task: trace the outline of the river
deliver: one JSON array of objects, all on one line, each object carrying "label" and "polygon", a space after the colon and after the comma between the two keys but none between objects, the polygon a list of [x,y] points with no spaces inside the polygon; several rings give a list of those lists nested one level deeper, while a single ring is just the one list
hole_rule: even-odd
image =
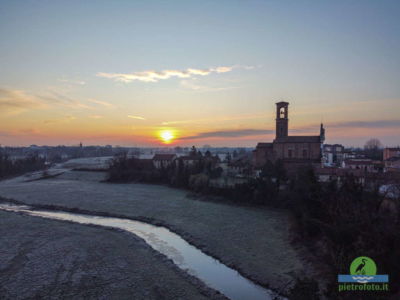
[{"label": "river", "polygon": [[164,227],[156,226],[143,222],[120,218],[87,215],[58,211],[32,210],[29,206],[25,206],[6,204],[0,204],[0,209],[6,211],[21,212],[33,216],[51,219],[62,220],[83,224],[90,224],[121,229],[134,234],[144,239],[147,244],[157,251],[163,254],[173,261],[178,267],[201,280],[208,286],[220,292],[230,299],[235,300],[250,299],[259,300],[285,299],[279,297],[272,291],[254,283],[241,275],[235,270],[227,266],[190,244],[178,235]]}]

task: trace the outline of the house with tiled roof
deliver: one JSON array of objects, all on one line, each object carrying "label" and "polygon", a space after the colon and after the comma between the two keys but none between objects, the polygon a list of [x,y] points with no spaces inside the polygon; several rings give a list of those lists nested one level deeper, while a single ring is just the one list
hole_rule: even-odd
[{"label": "house with tiled roof", "polygon": [[371,159],[367,159],[363,158],[364,159],[352,159],[344,160],[342,163],[342,168],[349,169],[356,169],[365,171],[370,172],[377,172],[382,170],[383,169],[383,165],[381,161],[375,161]]},{"label": "house with tiled roof", "polygon": [[385,172],[400,172],[400,157],[399,157],[394,156],[389,158],[384,161],[385,167]]},{"label": "house with tiled roof", "polygon": [[383,159],[386,160],[393,157],[400,157],[400,147],[385,147],[383,151]]},{"label": "house with tiled roof", "polygon": [[155,154],[152,160],[153,162],[154,167],[158,169],[165,168],[173,164],[176,159],[176,155],[174,154],[166,154],[163,153],[159,154]]}]

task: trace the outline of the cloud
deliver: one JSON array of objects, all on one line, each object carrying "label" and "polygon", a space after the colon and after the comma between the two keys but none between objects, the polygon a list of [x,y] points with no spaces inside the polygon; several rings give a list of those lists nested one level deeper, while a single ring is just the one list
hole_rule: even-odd
[{"label": "cloud", "polygon": [[43,123],[48,124],[64,122],[68,122],[76,119],[76,117],[69,115],[67,115],[63,117],[58,119],[52,119],[44,120]]},{"label": "cloud", "polygon": [[352,127],[357,128],[383,128],[400,127],[400,120],[374,120],[372,121],[350,121],[333,123],[329,123],[325,126],[327,127],[342,128]]},{"label": "cloud", "polygon": [[10,132],[8,131],[0,131],[0,136],[5,137],[9,137],[14,135]]},{"label": "cloud", "polygon": [[[374,120],[370,121],[357,120],[353,121],[331,122],[324,123],[324,127],[329,131],[329,129],[348,129],[361,128],[376,129],[383,128],[381,129],[388,128],[400,128],[400,120]],[[319,124],[312,124],[304,126],[290,129],[291,132],[301,133],[305,133],[314,132],[319,129]]]},{"label": "cloud", "polygon": [[143,117],[139,116],[128,115],[128,119],[129,118],[140,120],[147,120]]},{"label": "cloud", "polygon": [[0,112],[11,113],[10,114],[19,113],[32,108],[41,108],[46,106],[40,98],[26,94],[25,92],[18,90],[14,90],[4,89],[0,88]]},{"label": "cloud", "polygon": [[271,134],[275,132],[274,130],[252,129],[242,129],[238,130],[226,130],[207,132],[200,133],[196,135],[192,136],[189,136],[181,138],[179,138],[185,140],[192,139],[214,138],[216,138],[214,137],[231,138],[239,137],[252,136],[263,135],[267,134]]},{"label": "cloud", "polygon": [[15,136],[22,137],[41,136],[44,136],[42,132],[39,130],[35,128],[23,128],[19,129],[16,129],[8,131],[0,131],[0,136],[5,137],[17,137]]},{"label": "cloud", "polygon": [[73,84],[78,85],[84,85],[87,83],[84,81],[79,80],[63,79],[58,79],[58,81],[65,83]]},{"label": "cloud", "polygon": [[157,82],[160,80],[164,80],[168,79],[172,77],[185,78],[190,78],[193,76],[204,76],[208,75],[212,73],[224,73],[232,71],[234,68],[238,68],[241,66],[222,66],[218,67],[203,69],[199,69],[189,68],[185,70],[167,70],[157,71],[151,70],[139,72],[127,73],[110,73],[100,72],[96,74],[96,76],[115,80],[115,81],[128,83],[133,81],[152,82]]},{"label": "cloud", "polygon": [[49,93],[45,94],[38,95],[37,97],[45,101],[50,104],[54,104],[63,106],[75,109],[81,109],[79,108],[88,109],[92,109],[94,108],[90,106],[85,104],[80,101],[60,93],[56,91],[50,91]]},{"label": "cloud", "polygon": [[180,121],[165,121],[160,124],[163,125],[169,125],[184,124],[193,123],[199,120],[182,120]]},{"label": "cloud", "polygon": [[41,134],[40,130],[39,130],[35,128],[24,128],[26,129],[22,129],[18,130],[18,133],[22,135],[30,135],[28,136],[35,135],[41,135]]},{"label": "cloud", "polygon": [[114,107],[114,105],[108,102],[104,101],[102,101],[94,99],[89,99],[88,101],[93,103],[99,105],[107,107]]},{"label": "cloud", "polygon": [[[225,130],[206,132],[198,133],[197,135],[182,137],[181,140],[188,140],[210,138],[234,138],[241,137],[262,135],[275,134],[275,130],[267,129],[240,129],[238,130]],[[323,126],[328,129],[327,133],[329,136],[329,128],[400,128],[400,120],[375,120],[373,121],[352,121],[332,123],[328,123]],[[293,129],[290,129],[290,132],[296,132],[297,134],[314,132],[316,136],[319,132],[319,124],[314,125],[310,125]],[[178,121],[174,122],[164,122],[163,125],[185,123],[190,121]]]},{"label": "cloud", "polygon": [[181,82],[180,83],[183,88],[195,91],[207,92],[220,91],[234,89],[241,88],[239,87],[230,86],[224,87],[214,87],[210,86],[200,85],[196,83],[196,78],[193,78],[189,79],[181,80]]},{"label": "cloud", "polygon": [[[47,108],[54,106],[60,106],[75,109],[94,109],[95,107],[86,104],[79,100],[70,97],[63,93],[54,90],[50,90],[43,93],[34,94],[30,94],[24,91],[10,89],[0,88],[0,114],[16,114],[27,110]],[[88,99],[89,102],[106,107],[113,107],[114,105],[107,102],[94,99]]]},{"label": "cloud", "polygon": [[265,119],[266,114],[268,113],[260,113],[256,114],[235,115],[231,116],[223,116],[211,118],[193,119],[187,120],[165,121],[160,124],[163,125],[169,125],[184,124],[205,123],[215,122],[217,119],[220,123],[221,122],[240,120],[246,120]]},{"label": "cloud", "polygon": [[101,115],[92,115],[88,117],[94,119],[100,119],[104,117]]}]

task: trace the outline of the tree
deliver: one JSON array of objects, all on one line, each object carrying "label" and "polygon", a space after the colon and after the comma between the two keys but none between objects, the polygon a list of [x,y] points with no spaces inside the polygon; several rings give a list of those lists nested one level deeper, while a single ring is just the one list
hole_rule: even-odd
[{"label": "tree", "polygon": [[189,156],[192,157],[196,157],[197,155],[197,150],[195,146],[192,146],[191,151],[190,149]]},{"label": "tree", "polygon": [[382,159],[382,145],[379,139],[375,138],[372,138],[365,143],[364,148],[365,155],[371,159],[380,160]]},{"label": "tree", "polygon": [[382,144],[379,139],[375,138],[372,138],[366,142],[364,146],[364,149],[367,150],[376,150],[382,148]]},{"label": "tree", "polygon": [[277,190],[279,190],[281,184],[287,181],[287,175],[282,160],[279,159],[274,163],[269,160],[265,163],[263,167],[260,175],[262,178],[270,180],[270,181],[275,183]]}]

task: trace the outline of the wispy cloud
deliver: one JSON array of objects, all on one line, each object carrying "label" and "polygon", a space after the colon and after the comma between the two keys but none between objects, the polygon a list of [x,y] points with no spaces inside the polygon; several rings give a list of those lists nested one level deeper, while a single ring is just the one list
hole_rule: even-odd
[{"label": "wispy cloud", "polygon": [[4,137],[8,137],[25,136],[23,137],[30,136],[28,137],[35,136],[43,136],[43,134],[38,129],[34,128],[24,128],[20,129],[16,129],[8,131],[0,131],[0,136]]},{"label": "wispy cloud", "polygon": [[226,130],[216,131],[206,132],[200,133],[196,135],[184,137],[180,138],[183,140],[187,140],[209,138],[233,138],[237,137],[254,136],[260,135],[271,134],[275,132],[274,130],[254,129],[240,129],[238,130]]},{"label": "wispy cloud", "polygon": [[93,103],[99,105],[106,107],[114,107],[114,105],[108,102],[104,101],[102,101],[94,99],[88,99],[88,101]]},{"label": "wispy cloud", "polygon": [[[373,120],[369,121],[361,120],[357,120],[353,121],[329,122],[324,122],[324,127],[327,128],[329,134],[329,129],[354,129],[359,128],[374,129],[397,128],[400,130],[400,120]],[[310,124],[308,125],[302,126],[290,129],[291,132],[300,133],[305,133],[316,132],[319,128],[319,124]]]},{"label": "wispy cloud", "polygon": [[39,98],[28,94],[23,91],[17,90],[4,89],[0,88],[0,112],[14,114],[19,113],[32,108],[42,108],[46,106],[44,102]]},{"label": "wispy cloud", "polygon": [[[209,138],[231,138],[251,136],[264,135],[274,134],[276,130],[270,129],[240,129],[238,130],[223,130],[206,132],[202,132],[195,135],[179,138],[182,140],[189,140]],[[327,133],[329,136],[329,128],[338,128],[342,129],[353,128],[385,129],[386,128],[400,128],[400,120],[376,120],[372,121],[353,121],[330,123],[325,124],[325,128],[327,128]],[[315,124],[291,129],[290,132],[298,134],[310,134],[311,131],[314,135],[319,135],[319,124]],[[167,123],[166,121],[164,125],[181,123],[190,121],[178,121]]]},{"label": "wispy cloud", "polygon": [[[49,108],[55,106],[60,106],[75,109],[94,109],[94,107],[86,104],[79,100],[71,97],[64,93],[61,93],[55,90],[50,90],[42,93],[32,94],[25,91],[19,90],[0,88],[0,114],[17,114],[27,110]],[[91,99],[90,102],[109,107],[114,105],[108,102]]]},{"label": "wispy cloud", "polygon": [[[168,79],[172,77],[185,78],[190,78],[194,76],[204,76],[208,75],[212,73],[224,73],[232,71],[235,68],[245,68],[241,66],[220,66],[217,67],[202,69],[189,68],[184,70],[165,70],[159,71],[149,70],[140,72],[126,73],[110,73],[100,72],[96,74],[96,76],[115,80],[115,81],[128,83],[133,81],[152,82],[157,82],[160,80],[164,80]],[[246,68],[250,68],[247,65]]]},{"label": "wispy cloud", "polygon": [[0,131],[0,136],[5,137],[9,137],[14,135],[10,132],[8,131]]},{"label": "wispy cloud", "polygon": [[248,120],[263,119],[266,117],[267,113],[259,113],[257,114],[245,114],[241,115],[225,116],[221,116],[212,118],[194,119],[187,120],[165,121],[160,124],[163,125],[169,125],[186,124],[205,123],[214,122],[217,120],[218,122],[222,122],[240,120]]},{"label": "wispy cloud", "polygon": [[77,118],[71,115],[67,115],[60,118],[54,119],[52,119],[44,120],[43,123],[48,124],[54,123],[67,122],[71,121],[76,119]]},{"label": "wispy cloud", "polygon": [[341,128],[353,127],[354,128],[383,128],[400,127],[400,120],[374,120],[370,121],[348,121],[344,122],[328,123],[327,125],[328,127]]},{"label": "wispy cloud", "polygon": [[145,118],[140,116],[128,115],[128,119],[129,118],[140,120],[147,120]]},{"label": "wispy cloud", "polygon": [[209,86],[202,84],[197,83],[197,82],[196,78],[189,78],[191,79],[187,79],[181,80],[180,84],[183,88],[188,89],[193,91],[206,92],[213,92],[227,90],[236,89],[241,87],[230,86],[222,87]]},{"label": "wispy cloud", "polygon": [[96,119],[100,119],[104,117],[101,115],[90,115],[89,118]]},{"label": "wispy cloud", "polygon": [[60,78],[62,79],[58,79],[58,81],[65,83],[77,85],[84,85],[87,83],[84,81],[78,80],[68,79]]},{"label": "wispy cloud", "polygon": [[43,94],[37,95],[37,97],[45,101],[49,104],[55,105],[59,105],[67,107],[74,109],[93,109],[93,107],[89,106],[74,98],[72,98],[66,95],[53,90],[47,93]]},{"label": "wispy cloud", "polygon": [[24,135],[32,136],[33,135],[37,136],[42,134],[41,131],[35,128],[23,128],[25,129],[21,129],[17,131],[17,134]]}]

